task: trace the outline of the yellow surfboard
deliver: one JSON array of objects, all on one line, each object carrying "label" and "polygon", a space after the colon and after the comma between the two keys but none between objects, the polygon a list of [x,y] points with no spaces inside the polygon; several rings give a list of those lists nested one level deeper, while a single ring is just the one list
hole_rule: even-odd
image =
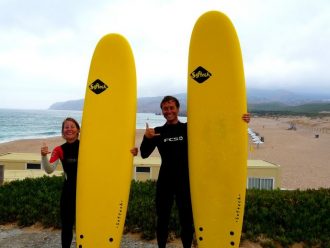
[{"label": "yellow surfboard", "polygon": [[247,112],[245,83],[241,51],[237,35],[231,21],[222,13],[215,11],[211,11],[202,15],[197,21],[192,32],[189,51],[188,76],[188,91],[187,95],[188,107],[188,138],[189,168],[194,221],[196,236],[199,248],[212,248],[239,247],[243,217],[246,186],[247,162],[247,125],[241,118],[243,114]]},{"label": "yellow surfboard", "polygon": [[129,151],[134,145],[136,125],[136,75],[134,57],[129,44],[125,38],[118,34],[110,34],[103,37],[96,46],[91,63],[87,85],[82,120],[82,127],[78,162],[76,230],[76,242],[78,248],[120,247],[120,243],[126,216],[132,172],[133,157]]}]

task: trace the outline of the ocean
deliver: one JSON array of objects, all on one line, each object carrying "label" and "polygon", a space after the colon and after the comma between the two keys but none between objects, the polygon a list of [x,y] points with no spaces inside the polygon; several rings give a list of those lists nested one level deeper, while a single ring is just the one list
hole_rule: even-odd
[{"label": "ocean", "polygon": [[[61,135],[61,125],[63,120],[67,117],[73,117],[81,124],[82,111],[58,110],[22,110],[4,109],[0,109],[0,143],[24,139],[45,138],[59,136]],[[147,121],[150,127],[160,126],[164,124],[165,120],[163,116],[152,113],[137,113],[136,120],[136,129],[144,129]],[[179,117],[180,121],[185,122],[187,121],[187,117]]]}]

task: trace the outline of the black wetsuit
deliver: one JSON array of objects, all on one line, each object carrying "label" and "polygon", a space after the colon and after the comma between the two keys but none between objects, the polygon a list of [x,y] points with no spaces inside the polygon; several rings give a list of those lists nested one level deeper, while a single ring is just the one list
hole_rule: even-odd
[{"label": "black wetsuit", "polygon": [[144,137],[140,147],[141,154],[142,158],[147,158],[153,151],[157,147],[161,156],[162,162],[158,178],[156,196],[157,224],[157,239],[159,248],[165,248],[168,235],[168,226],[172,207],[174,199],[175,199],[178,208],[181,227],[181,237],[184,248],[190,248],[192,243],[193,233],[193,221],[191,203],[189,181],[188,162],[187,139],[187,123],[178,123],[173,125],[167,124],[163,126],[155,128],[155,133],[161,134],[160,136],[156,136],[151,139]]},{"label": "black wetsuit", "polygon": [[70,248],[73,237],[73,228],[75,220],[76,206],[76,190],[77,168],[78,161],[79,139],[72,144],[66,143],[61,146],[63,153],[63,157],[61,160],[62,164],[66,177],[63,186],[61,197],[60,207],[62,228],[61,239],[62,237],[62,248]]}]

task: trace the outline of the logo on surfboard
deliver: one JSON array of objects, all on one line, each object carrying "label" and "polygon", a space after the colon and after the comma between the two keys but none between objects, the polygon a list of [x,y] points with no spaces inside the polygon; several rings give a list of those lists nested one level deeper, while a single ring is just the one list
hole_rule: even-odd
[{"label": "logo on surfboard", "polygon": [[108,87],[106,84],[101,81],[101,80],[98,79],[94,81],[94,82],[89,85],[89,89],[95,93],[95,94],[99,94],[105,91]]},{"label": "logo on surfboard", "polygon": [[211,73],[201,66],[200,66],[196,68],[190,75],[196,82],[201,83],[202,83],[211,77],[212,75]]}]

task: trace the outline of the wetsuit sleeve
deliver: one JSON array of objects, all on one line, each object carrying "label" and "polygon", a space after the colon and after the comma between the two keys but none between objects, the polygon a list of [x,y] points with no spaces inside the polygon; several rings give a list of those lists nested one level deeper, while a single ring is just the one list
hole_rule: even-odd
[{"label": "wetsuit sleeve", "polygon": [[140,150],[141,156],[142,158],[146,158],[150,156],[150,155],[153,151],[155,148],[157,143],[156,142],[156,137],[149,139],[144,136],[142,142],[140,146]]},{"label": "wetsuit sleeve", "polygon": [[45,171],[49,174],[55,171],[56,168],[61,158],[62,160],[63,156],[63,152],[61,147],[59,146],[52,151],[52,153],[50,158],[49,161],[47,156],[42,156],[41,159],[41,164]]}]

